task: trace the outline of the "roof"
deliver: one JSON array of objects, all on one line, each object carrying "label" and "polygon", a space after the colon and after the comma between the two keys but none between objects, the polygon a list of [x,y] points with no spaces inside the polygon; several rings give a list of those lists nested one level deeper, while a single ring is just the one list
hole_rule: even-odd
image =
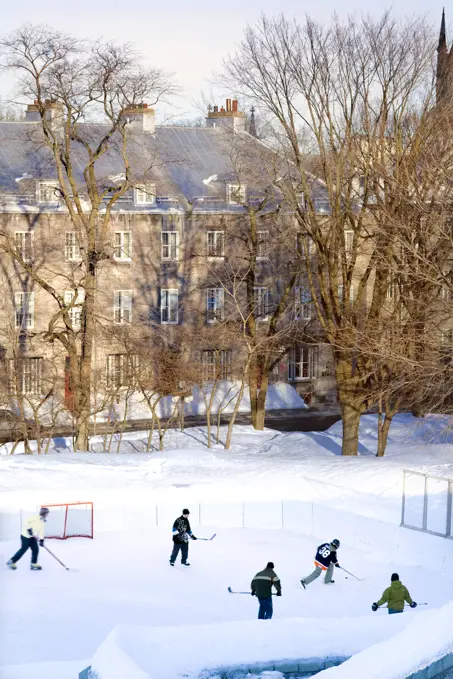
[{"label": "roof", "polygon": [[[263,177],[264,167],[256,167],[262,152],[276,154],[247,133],[234,133],[234,139],[239,144],[234,148],[231,131],[227,134],[220,128],[200,128],[156,126],[155,133],[135,131],[129,135],[128,155],[133,175],[137,180],[153,182],[156,186],[157,200],[154,205],[134,205],[132,193],[117,203],[115,210],[150,212],[187,207],[187,202],[193,204],[195,211],[242,211],[241,206],[227,204],[225,183],[239,181],[250,188]],[[43,141],[40,122],[0,122],[0,191],[11,196],[10,202],[16,203],[22,211],[36,202],[36,180],[56,179],[55,165],[49,150]],[[98,182],[112,182],[111,178],[124,172],[120,139],[113,138],[106,153],[95,163]],[[94,147],[110,127],[98,124],[80,124],[78,128],[82,137]],[[76,180],[83,184],[83,172],[88,156],[81,144],[74,144],[73,158]],[[320,202],[326,202],[327,194],[321,183],[315,182]],[[254,169],[244,161],[244,156],[257,158]],[[58,206],[46,206],[45,211],[58,211]]]}]

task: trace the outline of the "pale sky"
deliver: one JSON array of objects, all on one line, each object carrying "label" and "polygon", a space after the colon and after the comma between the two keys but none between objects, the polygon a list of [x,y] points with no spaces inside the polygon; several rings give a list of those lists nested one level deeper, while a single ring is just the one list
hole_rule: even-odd
[{"label": "pale sky", "polygon": [[[149,63],[175,73],[176,81],[182,89],[182,96],[175,101],[177,117],[190,117],[200,114],[193,103],[200,100],[200,91],[210,91],[209,80],[213,71],[220,70],[222,60],[241,39],[244,27],[249,23],[254,23],[262,12],[268,15],[275,15],[281,12],[302,20],[306,12],[319,21],[328,20],[335,10],[340,16],[350,13],[381,13],[385,6],[374,0],[320,0],[307,4],[294,0],[221,0],[160,0],[154,3],[147,0],[77,0],[71,3],[60,0],[17,0],[2,7],[1,33],[7,33],[26,22],[47,24],[81,37],[102,38],[119,42],[132,42]],[[436,27],[440,25],[442,6],[419,0],[395,0],[391,6],[396,15],[425,14]],[[3,100],[11,94],[11,80],[0,76],[0,93]],[[446,7],[447,25],[453,25],[453,2],[450,10]],[[449,42],[453,37],[453,33],[450,29]]]}]

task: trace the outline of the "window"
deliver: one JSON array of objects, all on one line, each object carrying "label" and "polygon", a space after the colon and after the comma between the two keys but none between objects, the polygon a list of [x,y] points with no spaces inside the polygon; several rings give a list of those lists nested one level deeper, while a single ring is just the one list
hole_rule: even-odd
[{"label": "window", "polygon": [[80,330],[81,326],[82,305],[83,305],[85,297],[85,291],[82,289],[78,289],[77,293],[73,290],[66,290],[64,294],[64,299],[65,305],[69,307],[68,314],[74,331]]},{"label": "window", "polygon": [[345,251],[347,255],[351,254],[353,249],[354,233],[352,230],[344,230],[344,235]]},{"label": "window", "polygon": [[20,292],[15,293],[15,325],[16,329],[32,329],[34,326],[34,293]]},{"label": "window", "polygon": [[235,183],[231,183],[227,185],[227,198],[229,204],[240,204],[245,202],[246,196],[246,189],[245,185]]},{"label": "window", "polygon": [[135,187],[135,204],[154,204],[156,200],[156,193],[155,184],[151,183],[150,184],[142,185]]},{"label": "window", "polygon": [[161,237],[161,257],[163,261],[179,261],[179,233],[175,231],[163,231]]},{"label": "window", "polygon": [[29,232],[15,231],[15,244],[17,252],[24,262],[31,262],[33,259],[33,233]]},{"label": "window", "polygon": [[257,231],[257,259],[263,260],[268,258],[269,250],[269,231]]},{"label": "window", "polygon": [[[338,299],[341,306],[343,303],[343,293],[344,287],[342,284],[338,286]],[[349,295],[350,295],[349,299],[350,305],[352,305],[354,301],[354,288],[353,284],[351,284],[349,290]]]},{"label": "window", "polygon": [[227,380],[231,378],[232,350],[203,350],[202,355],[203,379],[206,381],[223,380]]},{"label": "window", "polygon": [[82,261],[81,252],[77,235],[76,231],[65,232],[65,257],[67,261]]},{"label": "window", "polygon": [[41,393],[42,389],[42,371],[43,359],[40,357],[33,357],[29,358],[22,358],[18,360],[10,359],[10,384],[12,393],[17,393],[18,388],[21,394],[26,395],[37,395]]},{"label": "window", "polygon": [[315,244],[312,238],[308,234],[304,233],[297,233],[296,238],[296,249],[299,256],[305,256],[308,247],[308,255],[310,256],[314,255],[316,251]]},{"label": "window", "polygon": [[213,323],[223,320],[224,316],[224,290],[221,288],[209,288],[207,291],[206,305],[207,315],[207,323]]},{"label": "window", "polygon": [[114,257],[115,261],[131,261],[132,239],[132,235],[130,231],[120,231],[114,233]]},{"label": "window", "polygon": [[161,289],[161,323],[166,324],[178,324],[178,297],[179,293],[177,289]]},{"label": "window", "polygon": [[386,293],[387,300],[391,300],[395,299],[397,291],[397,286],[395,278],[393,271],[389,273],[388,281],[388,285]]},{"label": "window", "polygon": [[114,324],[119,325],[130,324],[132,317],[132,291],[116,291],[114,294]]},{"label": "window", "polygon": [[118,389],[124,387],[136,385],[136,376],[140,365],[139,356],[136,354],[112,354],[107,356],[107,387],[113,389]]},{"label": "window", "polygon": [[296,307],[295,312],[296,320],[310,320],[312,316],[312,297],[310,288],[307,283],[306,285],[296,288]]},{"label": "window", "polygon": [[220,259],[224,257],[225,231],[207,231],[207,254],[208,258],[215,259]]},{"label": "window", "polygon": [[254,312],[256,320],[266,320],[268,315],[268,291],[267,287],[254,287]]},{"label": "window", "polygon": [[59,183],[55,181],[40,181],[38,184],[38,194],[37,198],[39,203],[50,204],[58,204],[60,200],[60,192]]},{"label": "window", "polygon": [[300,381],[314,379],[317,377],[318,371],[318,347],[314,346],[300,346],[292,349],[290,352],[288,371],[289,380],[294,381]]}]

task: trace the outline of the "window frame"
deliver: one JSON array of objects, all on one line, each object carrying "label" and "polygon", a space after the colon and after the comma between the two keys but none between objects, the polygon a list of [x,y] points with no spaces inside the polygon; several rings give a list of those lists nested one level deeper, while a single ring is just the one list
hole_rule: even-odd
[{"label": "window frame", "polygon": [[[269,290],[268,286],[254,286],[254,294],[253,313],[256,321],[260,322],[264,322],[268,320],[269,316]],[[264,314],[257,313],[257,292],[260,296],[264,290],[265,295],[264,304]],[[259,298],[259,304],[262,304],[262,300]]]},{"label": "window frame", "polygon": [[[26,396],[36,396],[42,393],[43,360],[43,356],[28,356],[18,359],[9,359],[9,377],[10,389],[12,393],[17,395],[17,383],[19,380],[20,388],[20,394]],[[31,369],[32,365],[37,367],[33,374]],[[16,375],[18,367],[20,371],[20,375]],[[26,389],[27,381],[29,381],[30,386]]]},{"label": "window frame", "polygon": [[77,288],[77,294],[75,289],[66,289],[64,293],[64,298],[65,306],[71,305],[68,312],[74,332],[78,332],[81,328],[81,319],[85,297],[85,290],[82,288]]},{"label": "window frame", "polygon": [[[207,257],[208,261],[223,261],[225,257],[225,230],[208,230],[206,233],[206,247]],[[209,244],[210,237],[213,237],[214,252],[218,252],[217,241],[221,234],[221,254],[210,254],[210,242]]]},{"label": "window frame", "polygon": [[[210,287],[206,289],[206,322],[209,324],[214,324],[224,320],[225,302],[224,288],[219,288]],[[210,299],[218,302],[210,309]]]},{"label": "window frame", "polygon": [[[161,261],[166,262],[179,262],[179,231],[163,230],[161,233]],[[169,256],[164,256],[165,247],[168,249]],[[170,241],[172,236],[174,236],[175,243],[173,245]],[[166,245],[164,242],[164,237],[168,237],[168,242]],[[172,257],[171,255],[173,248],[176,256]]]},{"label": "window frame", "polygon": [[[301,320],[308,321],[312,320],[313,316],[313,300],[310,287],[309,285],[301,285],[296,287],[295,314],[295,320]],[[302,301],[302,294],[307,294],[310,299],[307,301]],[[308,306],[308,316],[305,312]]]},{"label": "window frame", "polygon": [[[19,252],[21,257],[24,262],[28,263],[33,262],[34,258],[34,233],[31,231],[23,231],[19,230],[15,232],[15,244],[16,252]],[[29,241],[28,246],[26,245],[27,236]],[[27,257],[27,248],[30,254]],[[19,239],[23,242],[18,243]]]},{"label": "window frame", "polygon": [[153,182],[149,182],[151,183],[140,184],[134,187],[134,203],[137,205],[152,205],[156,204],[156,184]]},{"label": "window frame", "polygon": [[[206,382],[212,382],[217,380],[224,381],[231,380],[233,351],[230,349],[206,349],[201,351],[201,359],[203,380]],[[214,360],[207,361],[208,356]]]},{"label": "window frame", "polygon": [[[247,189],[246,184],[235,182],[227,182],[227,203],[230,205],[243,205],[246,200],[246,191]],[[233,196],[233,194],[237,194],[239,200],[236,200]]]},{"label": "window frame", "polygon": [[[114,251],[113,258],[115,262],[132,262],[132,233],[129,229],[128,231],[114,231],[114,241],[113,245]],[[125,245],[124,247],[125,236],[129,237],[128,238],[128,255],[123,254],[121,253],[125,253]],[[117,243],[117,236],[119,236],[119,243]]]},{"label": "window frame", "polygon": [[[160,291],[160,321],[161,325],[179,325],[179,288],[162,288]],[[176,311],[176,319],[171,320],[172,311]],[[164,310],[167,310],[167,320],[163,320]],[[176,304],[172,308],[171,299],[176,299]],[[164,297],[166,301],[164,305]]]},{"label": "window frame", "polygon": [[[69,262],[78,262],[82,261],[82,257],[80,245],[78,241],[77,235],[77,231],[65,231],[65,260]],[[72,248],[74,252],[74,256],[69,257],[68,254],[70,248]],[[68,243],[68,237],[71,236],[74,243]]]},{"label": "window frame", "polygon": [[[288,380],[292,382],[307,382],[318,378],[319,362],[319,347],[316,345],[300,345],[291,349],[288,362]],[[297,356],[297,352],[299,352],[299,360],[296,360]],[[299,372],[299,376],[295,376],[297,372]],[[303,366],[307,367],[306,372]],[[299,368],[297,371],[297,365]]]},{"label": "window frame", "polygon": [[[256,257],[257,261],[265,261],[269,259],[269,230],[257,230],[257,240]],[[264,248],[266,255],[259,251]],[[259,236],[265,234],[264,239]]]},{"label": "window frame", "polygon": [[[58,205],[61,201],[61,195],[56,195],[56,191],[60,192],[60,183],[56,180],[40,180],[37,182],[37,186],[36,195],[37,203],[43,205]],[[54,197],[52,200],[42,199],[42,192],[45,188],[50,189],[48,188],[53,187],[54,191]]]},{"label": "window frame", "polygon": [[[132,321],[133,290],[114,290],[113,313],[113,324],[118,326],[123,325],[130,325]],[[122,304],[125,299],[128,304]],[[128,318],[125,318],[126,314],[129,314]]]},{"label": "window frame", "polygon": [[[15,328],[17,330],[27,330],[34,329],[34,321],[35,305],[34,292],[25,292],[22,291],[14,293],[14,300]],[[26,315],[29,319],[25,325],[23,321],[24,309],[27,308]],[[20,303],[17,301],[20,295],[25,301]],[[22,317],[21,322],[18,322],[18,314],[21,313]]]},{"label": "window frame", "polygon": [[[129,354],[127,353],[106,354],[106,364],[107,388],[116,390],[127,389],[131,387],[135,387],[137,383],[136,375],[135,371],[140,368],[140,355],[136,353]],[[119,366],[112,365],[118,357]],[[120,377],[119,381],[116,376]]]}]

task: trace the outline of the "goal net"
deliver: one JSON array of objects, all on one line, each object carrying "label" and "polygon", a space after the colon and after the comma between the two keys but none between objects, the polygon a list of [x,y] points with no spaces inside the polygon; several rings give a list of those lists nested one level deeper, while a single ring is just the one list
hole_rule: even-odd
[{"label": "goal net", "polygon": [[41,505],[47,507],[49,511],[45,525],[45,538],[66,539],[72,537],[82,537],[93,538],[93,502],[76,502],[78,503],[54,504]]}]

